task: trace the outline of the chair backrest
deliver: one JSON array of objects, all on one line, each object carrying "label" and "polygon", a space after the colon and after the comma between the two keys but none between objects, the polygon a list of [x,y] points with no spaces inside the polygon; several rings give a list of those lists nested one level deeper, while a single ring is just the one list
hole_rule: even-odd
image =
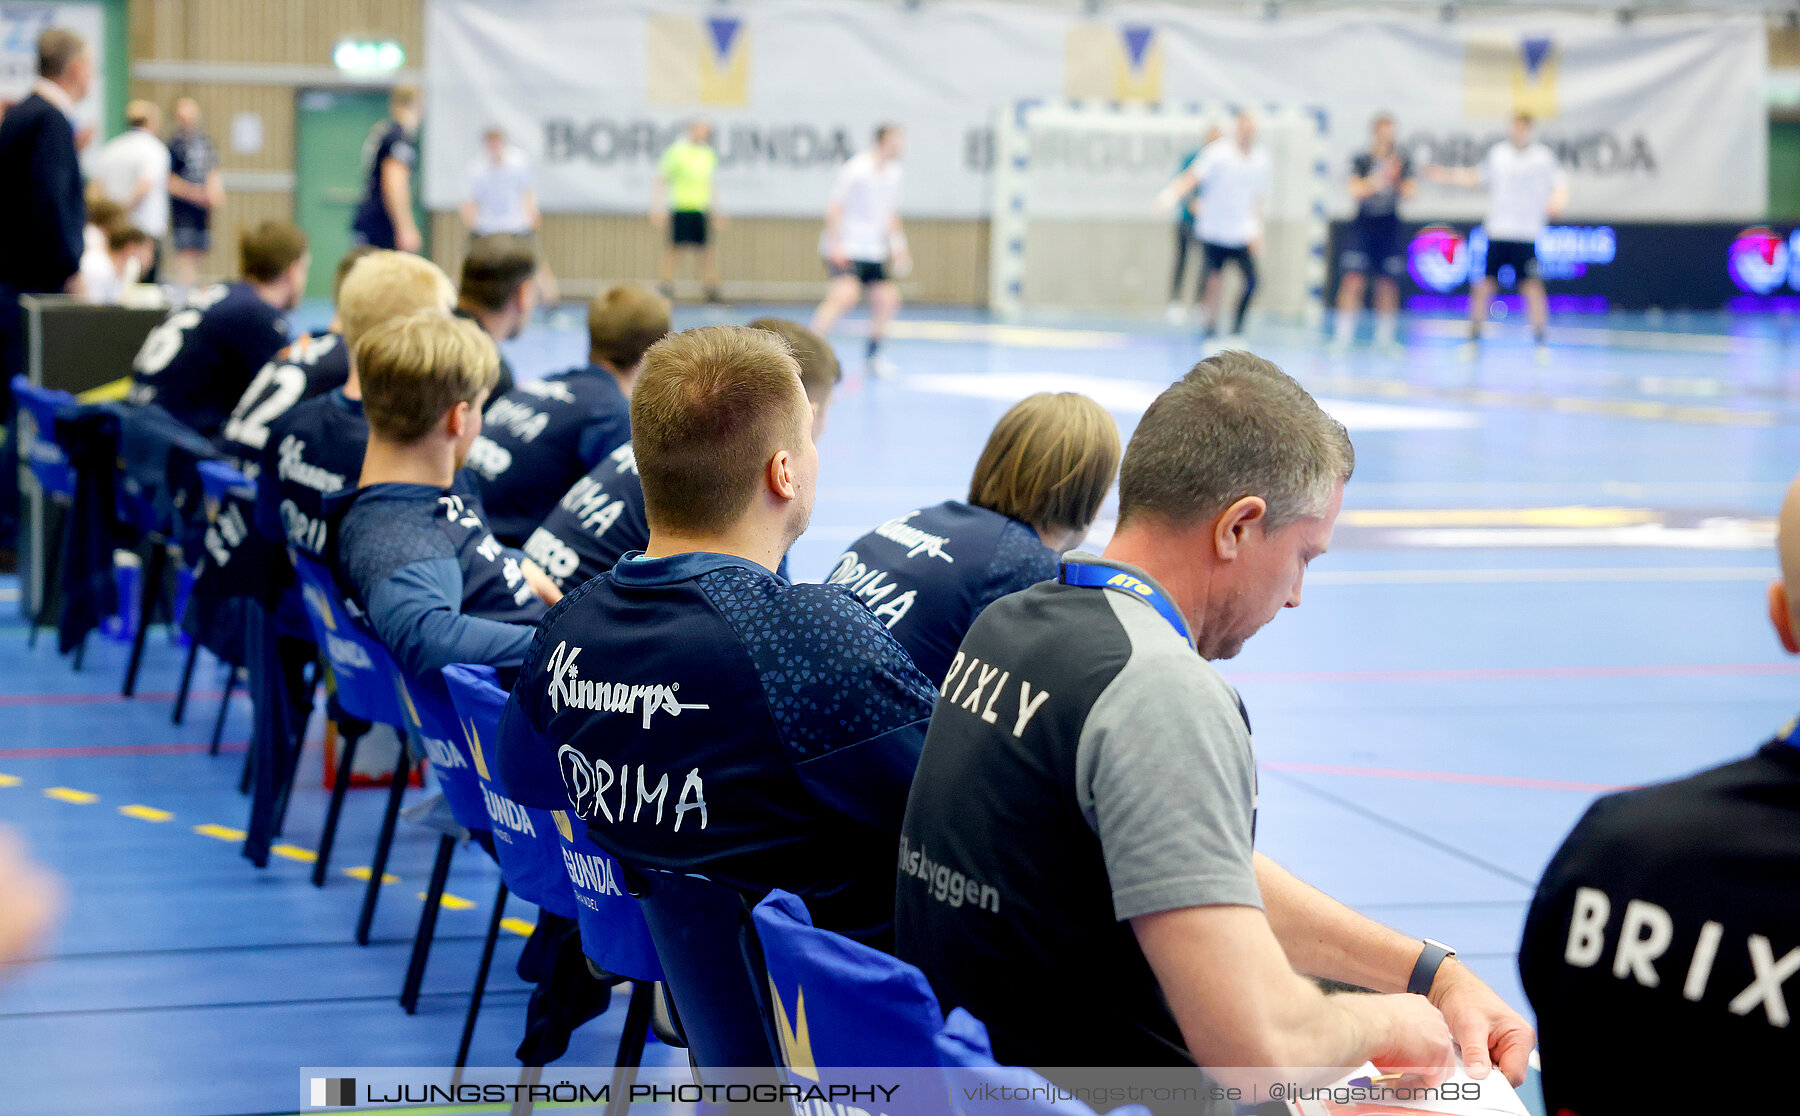
[{"label": "chair backrest", "polygon": [[323,566],[302,555],[290,552],[314,636],[332,670],[338,703],[347,714],[367,721],[403,728],[406,722],[392,679],[399,669],[383,644],[345,609],[342,595],[330,573]]},{"label": "chair backrest", "polygon": [[[993,1056],[986,1027],[963,1008],[953,1009],[936,1039],[939,1057],[950,1084],[951,1110],[958,1116],[1097,1116],[1096,1111],[1077,1098],[1050,1099],[1047,1079],[1030,1068],[1001,1066]],[[1150,1116],[1150,1110],[1140,1105],[1127,1105],[1111,1110],[1108,1116]],[[1008,1086],[1006,1100],[983,1089],[981,1085]]]},{"label": "chair backrest", "polygon": [[500,718],[508,695],[495,683],[496,673],[491,667],[456,664],[445,668],[444,681],[472,760],[491,827],[495,855],[508,888],[524,900],[563,918],[578,919],[579,907],[563,861],[562,846],[551,811],[525,807],[506,796],[491,777],[486,754],[498,741]]},{"label": "chair backrest", "polygon": [[936,997],[922,971],[879,950],[815,926],[801,898],[777,889],[756,905],[753,915],[773,996],[773,1013],[788,1070],[814,1080],[831,1067],[936,1067],[939,1061],[935,1041],[944,1019]]},{"label": "chair backrest", "polygon": [[594,964],[607,971],[636,980],[661,981],[664,973],[640,901],[626,891],[624,870],[618,862],[589,839],[582,821],[567,811],[554,811],[551,815],[561,849],[563,866],[577,903],[576,915],[583,952]]},{"label": "chair backrest", "polygon": [[72,498],[75,486],[74,471],[66,454],[56,439],[56,421],[59,411],[77,403],[69,392],[35,386],[24,375],[15,375],[12,380],[12,388],[20,414],[20,450],[38,485],[48,497]]},{"label": "chair backrest", "polygon": [[239,470],[222,461],[201,461],[196,464],[206,500],[217,505],[228,497],[253,500],[255,495],[254,484]]},{"label": "chair backrest", "polygon": [[780,1065],[764,972],[747,901],[738,891],[702,877],[650,871],[634,878],[671,999],[695,1063],[703,1073],[706,1068],[772,1068]]},{"label": "chair backrest", "polygon": [[468,745],[441,674],[421,677],[406,674],[395,664],[391,664],[391,680],[403,713],[403,727],[416,754],[427,757],[456,823],[471,832],[491,832],[492,826]]}]

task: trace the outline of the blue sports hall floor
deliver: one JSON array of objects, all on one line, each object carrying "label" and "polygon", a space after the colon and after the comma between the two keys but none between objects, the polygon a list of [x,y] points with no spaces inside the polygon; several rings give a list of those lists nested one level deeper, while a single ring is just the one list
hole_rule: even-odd
[{"label": "blue sports hall floor", "polygon": [[[1301,609],[1283,614],[1224,669],[1252,710],[1262,771],[1259,846],[1306,879],[1377,919],[1449,942],[1506,997],[1524,1008],[1513,960],[1521,920],[1539,870],[1587,802],[1610,789],[1668,778],[1747,752],[1800,708],[1800,663],[1783,658],[1764,617],[1764,585],[1773,573],[1773,512],[1800,459],[1800,326],[1791,320],[1663,316],[1565,319],[1552,330],[1552,363],[1539,368],[1515,325],[1502,323],[1478,364],[1456,362],[1454,322],[1416,321],[1404,354],[1331,360],[1307,334],[1253,331],[1251,345],[1306,383],[1352,430],[1359,458],[1331,555],[1314,564]],[[218,1115],[293,1111],[300,1066],[446,1066],[452,1058],[496,875],[473,855],[458,856],[419,1014],[405,1017],[395,1003],[435,841],[402,826],[370,948],[350,944],[360,884],[346,875],[372,848],[380,794],[353,794],[327,888],[306,882],[324,802],[317,749],[309,749],[281,853],[259,873],[237,851],[246,809],[235,788],[249,708],[233,705],[220,758],[205,753],[221,675],[205,667],[186,726],[169,723],[181,651],[156,635],[136,700],[118,698],[124,646],[96,639],[79,675],[43,641],[29,652],[8,578],[0,645],[0,812],[67,881],[72,904],[43,961],[0,978],[0,1112]],[[1010,403],[1037,389],[1087,391],[1111,409],[1126,434],[1149,400],[1198,357],[1191,331],[1100,322],[998,326],[966,314],[910,307],[888,348],[900,375],[880,382],[863,376],[859,318],[837,337],[848,373],[821,443],[821,489],[811,530],[792,554],[797,576],[820,579],[847,542],[900,511],[962,494],[987,430]],[[522,938],[505,934],[471,1064],[511,1066],[526,995],[510,968]],[[579,311],[559,311],[507,347],[524,376],[576,363],[585,348]],[[576,1035],[567,1063],[608,1065],[623,1012],[623,999]],[[678,325],[744,320],[766,307],[681,311]],[[651,1060],[685,1060],[653,1045]]]}]

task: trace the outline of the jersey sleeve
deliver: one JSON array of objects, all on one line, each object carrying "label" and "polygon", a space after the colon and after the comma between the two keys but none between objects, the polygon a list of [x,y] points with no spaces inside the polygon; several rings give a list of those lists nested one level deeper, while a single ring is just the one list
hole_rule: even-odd
[{"label": "jersey sleeve", "polygon": [[628,415],[618,414],[606,414],[594,418],[585,425],[579,439],[578,452],[584,465],[592,470],[631,439]]},{"label": "jersey sleeve", "polygon": [[658,174],[666,181],[671,181],[675,177],[676,155],[676,148],[674,144],[670,144],[660,155],[657,166]]},{"label": "jersey sleeve", "polygon": [[1172,662],[1172,655],[1192,655],[1185,647],[1172,652],[1133,659],[1093,705],[1080,738],[1077,755],[1077,799],[1101,843],[1117,921],[1180,908],[1226,905],[1263,906],[1254,868],[1252,832],[1255,803],[1255,771],[1248,730],[1234,696],[1221,678],[1192,664]]},{"label": "jersey sleeve", "polygon": [[372,626],[404,671],[421,676],[457,662],[508,668],[522,662],[536,629],[469,615],[462,613],[462,574],[455,557],[422,559],[399,567],[367,590],[366,603]]}]

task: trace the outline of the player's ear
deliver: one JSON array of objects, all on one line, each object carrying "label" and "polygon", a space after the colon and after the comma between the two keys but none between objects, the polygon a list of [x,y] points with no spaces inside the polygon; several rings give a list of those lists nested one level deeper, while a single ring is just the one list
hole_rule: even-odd
[{"label": "player's ear", "polygon": [[1800,654],[1800,640],[1797,635],[1785,584],[1778,580],[1771,583],[1768,590],[1768,603],[1770,620],[1783,647],[1791,654]]},{"label": "player's ear", "polygon": [[471,404],[466,401],[460,401],[447,411],[445,417],[445,432],[449,438],[453,440],[461,438],[467,430],[472,410]]},{"label": "player's ear", "polygon": [[1266,516],[1266,500],[1256,496],[1245,496],[1231,505],[1215,519],[1212,534],[1212,542],[1216,556],[1220,559],[1228,561],[1238,557],[1244,537],[1253,525],[1260,528]]},{"label": "player's ear", "polygon": [[792,500],[798,496],[798,488],[793,456],[788,450],[778,450],[770,459],[765,471],[765,481],[770,491],[781,499]]}]

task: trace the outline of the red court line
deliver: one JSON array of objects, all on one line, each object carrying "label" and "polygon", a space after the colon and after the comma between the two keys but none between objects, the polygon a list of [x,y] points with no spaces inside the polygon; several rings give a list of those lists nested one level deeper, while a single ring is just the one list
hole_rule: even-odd
[{"label": "red court line", "polygon": [[1309,763],[1286,761],[1262,761],[1258,766],[1267,770],[1290,773],[1318,774],[1428,782],[1596,793],[1606,793],[1634,788],[1619,785],[1522,777]]},{"label": "red court line", "polygon": [[1800,662],[1775,663],[1572,666],[1494,668],[1446,668],[1379,670],[1266,672],[1227,672],[1232,682],[1281,683],[1428,682],[1451,681],[1592,680],[1614,679],[1800,675]]},{"label": "red court line", "polygon": [[[0,707],[19,706],[48,706],[106,704],[115,703],[173,701],[177,695],[174,691],[162,692],[141,692],[129,699],[115,692],[83,693],[13,694],[0,695]],[[190,691],[190,700],[215,700],[222,696],[223,691],[215,690],[203,691]]]},{"label": "red court line", "polygon": [[[0,748],[0,762],[17,759],[68,758],[88,758],[127,755],[158,755],[204,753],[212,749],[210,742],[196,743],[91,745],[10,749]],[[227,753],[240,753],[247,749],[247,743],[241,742],[223,742],[220,751]]]}]

